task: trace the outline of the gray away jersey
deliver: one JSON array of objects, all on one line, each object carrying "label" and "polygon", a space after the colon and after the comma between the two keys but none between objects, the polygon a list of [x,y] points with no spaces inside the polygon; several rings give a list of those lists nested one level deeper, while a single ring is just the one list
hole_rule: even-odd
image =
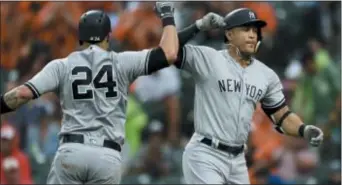
[{"label": "gray away jersey", "polygon": [[282,85],[278,76],[274,71],[256,59],[246,68],[241,67],[229,54],[227,50],[218,51],[212,48],[201,46],[186,45],[183,49],[183,59],[180,68],[190,73],[193,77],[195,81],[195,94],[194,117],[195,132],[210,137],[214,137],[225,143],[233,145],[241,145],[246,142],[250,131],[252,118],[257,102],[261,102],[264,108],[277,108],[285,102],[285,98],[282,91]]},{"label": "gray away jersey", "polygon": [[95,45],[93,45],[84,50],[73,52],[67,58],[53,60],[49,63],[36,75],[26,83],[33,91],[36,97],[42,94],[53,91],[59,96],[60,101],[63,114],[62,127],[60,135],[67,133],[82,134],[112,140],[122,144],[124,143],[124,139],[126,115],[126,104],[129,84],[139,76],[147,74],[147,60],[150,50],[146,50],[135,52],[132,51],[119,53],[105,51]]}]

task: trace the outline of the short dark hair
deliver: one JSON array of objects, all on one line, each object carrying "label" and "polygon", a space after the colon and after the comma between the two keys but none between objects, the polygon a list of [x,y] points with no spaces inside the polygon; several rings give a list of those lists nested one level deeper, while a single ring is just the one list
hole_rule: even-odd
[{"label": "short dark hair", "polygon": [[307,49],[306,48],[303,53],[300,60],[302,61],[300,62],[304,65],[306,65],[310,62],[313,62],[314,60],[314,54],[311,50]]}]

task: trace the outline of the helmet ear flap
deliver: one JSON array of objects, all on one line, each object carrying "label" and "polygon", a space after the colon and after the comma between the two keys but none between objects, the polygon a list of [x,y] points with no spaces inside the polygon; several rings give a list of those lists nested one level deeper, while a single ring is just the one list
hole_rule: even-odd
[{"label": "helmet ear flap", "polygon": [[261,41],[258,41],[255,47],[255,54],[257,52],[261,43]]},{"label": "helmet ear flap", "polygon": [[258,28],[257,33],[257,40],[258,40],[256,45],[255,48],[255,54],[257,52],[261,43],[262,39],[262,37],[261,28]]}]

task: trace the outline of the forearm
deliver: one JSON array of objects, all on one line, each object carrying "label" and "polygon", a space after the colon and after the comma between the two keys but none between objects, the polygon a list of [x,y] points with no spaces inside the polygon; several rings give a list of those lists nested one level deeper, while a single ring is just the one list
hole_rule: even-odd
[{"label": "forearm", "polygon": [[177,55],[179,47],[178,37],[176,27],[175,28],[173,17],[169,17],[163,20],[163,27],[164,25],[162,37],[160,41],[159,47],[162,48],[162,49],[169,64],[173,64],[176,59],[177,59]]},{"label": "forearm", "polygon": [[283,121],[282,126],[283,129],[286,134],[287,135],[301,137],[299,133],[299,130],[300,128],[303,124],[302,120],[301,120],[297,114],[293,113],[292,113]]},{"label": "forearm", "polygon": [[16,109],[29,101],[33,98],[33,95],[30,89],[23,85],[20,86],[15,88],[6,93],[5,94],[5,95],[1,97],[1,114],[3,113],[10,112]]},{"label": "forearm", "polygon": [[302,135],[300,135],[300,128],[303,124],[304,125],[302,121],[298,115],[292,112],[289,112],[289,108],[287,106],[276,112],[275,116],[277,123],[278,126],[282,126],[281,127],[284,132],[284,134],[291,136],[302,137]]},{"label": "forearm", "polygon": [[321,129],[312,125],[305,125],[299,117],[299,116],[294,113],[291,112],[287,106],[285,106],[279,110],[274,114],[273,115],[275,119],[277,127],[276,127],[278,131],[287,135],[291,136],[304,138],[310,141],[310,144],[315,147],[317,147],[321,144],[323,140],[324,134]]},{"label": "forearm", "polygon": [[178,31],[179,46],[181,47],[183,46],[190,40],[194,37],[196,36],[196,34],[200,32],[200,31],[196,25],[195,23],[194,23],[180,31],[179,33]]}]

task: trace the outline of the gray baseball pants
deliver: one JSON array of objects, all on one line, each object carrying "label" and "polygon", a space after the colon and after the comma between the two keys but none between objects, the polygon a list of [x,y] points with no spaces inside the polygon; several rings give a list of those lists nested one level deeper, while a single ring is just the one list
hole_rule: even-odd
[{"label": "gray baseball pants", "polygon": [[84,144],[74,143],[65,143],[60,146],[52,163],[50,171],[48,177],[47,184],[119,184],[121,179],[121,157],[119,152],[112,149],[107,148],[98,146],[93,146]]},{"label": "gray baseball pants", "polygon": [[236,156],[228,153],[217,149],[211,146],[206,145],[200,142],[200,139],[203,138],[195,133],[191,140],[187,145],[183,154],[182,164],[184,177],[187,184],[250,184],[248,172],[244,152],[241,153]]}]

